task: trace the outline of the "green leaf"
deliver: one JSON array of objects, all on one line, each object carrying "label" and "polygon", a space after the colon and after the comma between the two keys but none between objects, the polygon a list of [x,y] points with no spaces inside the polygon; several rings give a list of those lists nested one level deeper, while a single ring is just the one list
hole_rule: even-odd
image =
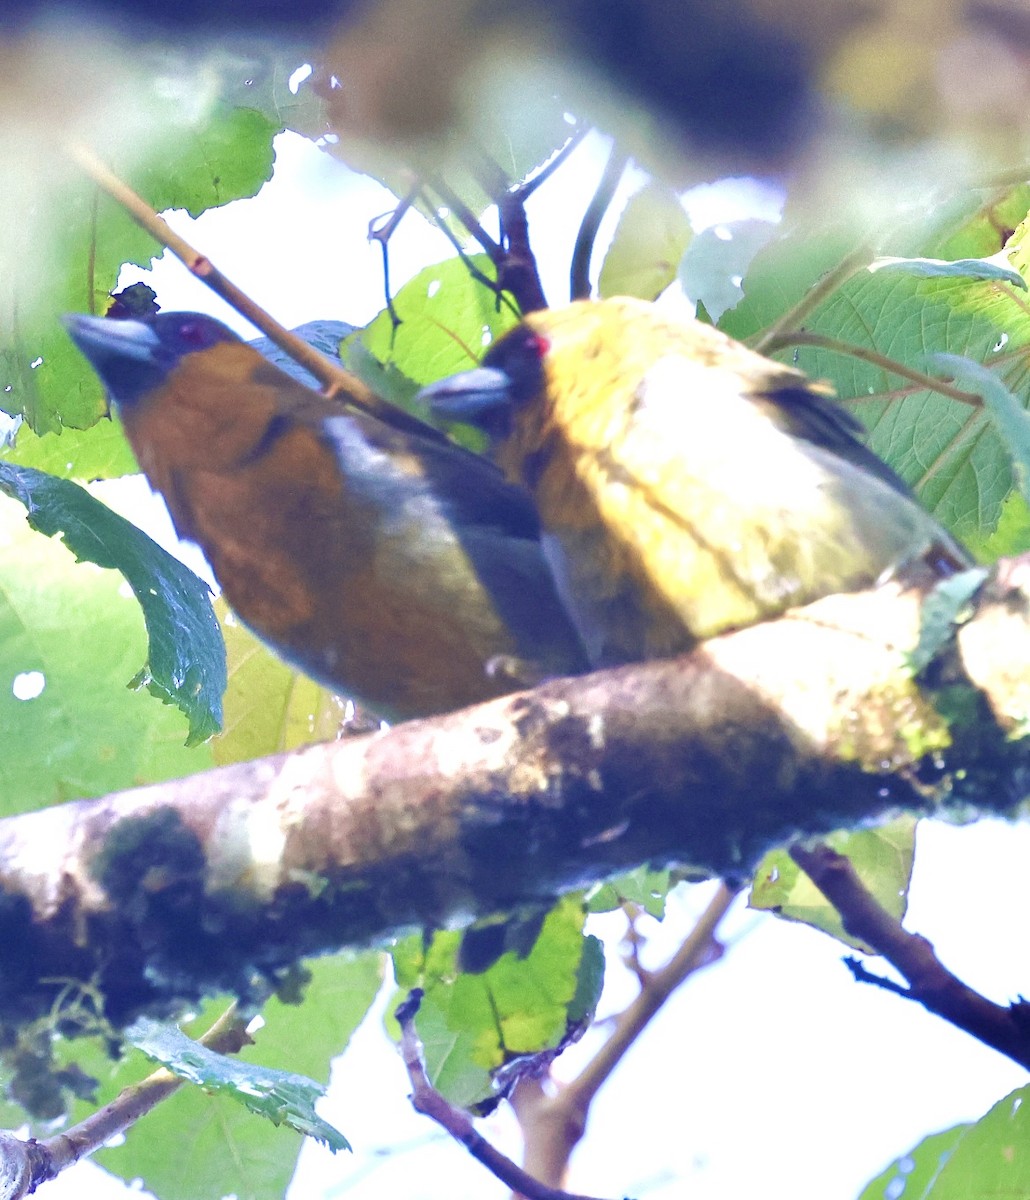
[{"label": "green leaf", "polygon": [[971,615],[970,601],[987,576],[986,570],[978,568],[965,571],[938,582],[923,602],[920,615],[920,631],[919,642],[909,657],[911,669],[917,674],[925,668],[952,634],[955,624]]},{"label": "green leaf", "polygon": [[414,401],[421,385],[407,376],[392,362],[381,363],[368,349],[361,339],[361,332],[346,339],[343,347],[344,355],[342,360],[347,368],[355,374],[379,396],[411,412],[421,412]]},{"label": "green leaf", "polygon": [[292,749],[315,742],[331,740],[338,736],[346,714],[346,702],[282,661],[244,625],[220,598],[214,604],[221,621],[227,654],[228,684],[224,698],[224,729],[210,744],[215,761],[219,765],[247,760]]},{"label": "green leaf", "polygon": [[[132,172],[133,182],[156,210],[184,209],[194,218],[210,208],[255,195],[271,177],[274,159],[272,139],[283,128],[279,122],[250,107],[231,107],[222,102],[215,102],[204,120],[191,126],[178,141],[175,155],[155,156]],[[174,127],[174,122],[165,117],[163,128]]]},{"label": "green leaf", "polygon": [[184,1034],[174,1026],[141,1016],[126,1031],[127,1038],[148,1056],[179,1076],[213,1094],[226,1094],[240,1102],[252,1112],[269,1120],[276,1125],[285,1125],[324,1144],[333,1152],[351,1148],[345,1137],[315,1112],[315,1103],[325,1095],[325,1087],[299,1074],[244,1062],[234,1057],[213,1052]]},{"label": "green leaf", "polygon": [[643,867],[599,884],[590,890],[587,897],[587,911],[593,913],[609,912],[621,907],[626,902],[638,905],[649,915],[660,920],[664,916],[666,899],[672,884],[670,871]]},{"label": "green leaf", "polygon": [[491,1073],[517,1056],[553,1049],[595,1008],[603,976],[603,954],[596,939],[583,935],[584,907],[578,894],[564,897],[545,919],[543,929],[529,954],[522,958],[507,952],[483,974],[462,974],[456,966],[461,933],[448,931],[435,934],[427,950],[420,936],[403,940],[393,951],[397,984],[404,988],[423,987],[425,994],[415,1023],[424,1045],[427,1073],[433,1085],[453,1103],[468,1107],[493,1095]]},{"label": "green leaf", "polygon": [[990,563],[1002,557],[1013,557],[1030,550],[1030,506],[1019,492],[1013,491],[1005,500],[997,527],[988,537],[967,539],[965,543],[979,561]]},{"label": "green leaf", "polygon": [[971,1125],[960,1125],[927,1137],[914,1148],[897,1160],[863,1189],[858,1200],[901,1200],[926,1200],[935,1195],[934,1185],[943,1167]]},{"label": "green leaf", "polygon": [[[525,180],[543,166],[567,143],[573,132],[566,105],[554,93],[553,71],[536,70],[521,57],[517,63],[494,62],[491,68],[488,87],[477,90],[477,103],[465,108],[473,126],[450,138],[446,146],[436,140],[424,148],[411,144],[398,156],[398,147],[349,135],[326,148],[351,170],[359,170],[378,180],[397,196],[408,196],[412,190],[412,174],[421,171],[429,188],[420,188],[413,205],[432,223],[439,219],[435,201],[448,210],[453,196],[476,217],[496,201],[499,192]],[[449,194],[446,200],[433,194],[434,203],[427,204],[421,195],[442,178]],[[448,224],[463,243],[467,234],[464,224],[451,215]],[[490,164],[486,171],[468,165],[486,161]],[[498,167],[500,179],[493,178]]]},{"label": "green leaf", "polygon": [[[1012,484],[1012,471],[1000,437],[981,411],[931,390],[916,390],[874,363],[818,347],[787,347],[778,354],[816,378],[828,378],[869,428],[869,445],[909,482],[919,487],[922,500],[957,536],[981,539],[996,528]],[[803,319],[805,329],[921,368],[930,354],[959,354],[990,365],[1023,403],[1030,401],[1030,377],[1021,366],[1030,344],[1030,326],[1025,318],[1025,302],[1007,281],[960,278],[919,278],[895,272],[862,270],[850,277]],[[855,246],[856,232],[838,228],[807,238],[789,232],[757,257],[744,282],[745,300],[719,322],[733,336],[746,337],[780,317]],[[918,239],[912,226],[895,238],[910,256],[935,254],[943,244],[954,257],[967,257],[967,246],[984,258],[1000,251],[998,227],[977,207],[957,215],[954,210],[924,223]],[[1016,267],[1028,231],[1022,226],[1004,247]],[[1027,192],[1019,189],[1019,202],[1025,205]]]},{"label": "green leaf", "polygon": [[[123,263],[148,265],[161,248],[116,205],[63,159],[56,164],[32,161],[33,147],[22,152],[4,160],[0,181],[5,197],[5,224],[12,232],[0,237],[0,267],[5,285],[0,314],[0,402],[7,413],[23,416],[37,434],[90,427],[108,412],[102,389],[59,323],[64,312],[104,312]],[[118,136],[100,150],[116,173],[133,185],[156,209],[185,208],[195,215],[209,207],[254,194],[272,174],[273,138],[282,125],[257,110],[227,104],[218,92],[231,72],[213,70],[212,58],[167,56],[160,62],[141,50],[138,73],[126,72],[110,85],[118,96]]]},{"label": "green leaf", "polygon": [[168,703],[178,706],[190,722],[187,744],[200,743],[220,728],[222,695],[226,680],[224,647],[206,584],[133,525],[109,509],[77,484],[27,468],[0,463],[0,490],[25,505],[31,527],[48,536],[62,533],[64,545],[80,560],[121,571],[142,607],[149,640],[147,661],[133,681]]},{"label": "green leaf", "polygon": [[116,419],[100,420],[85,431],[65,426],[40,436],[25,422],[18,429],[13,445],[2,450],[2,458],[16,465],[31,467],[51,474],[86,482],[137,473],[139,469],[120,422]]},{"label": "green leaf", "polygon": [[1030,1088],[1024,1087],[1014,1091],[997,1103],[976,1124],[959,1126],[926,1139],[898,1163],[914,1162],[913,1171],[904,1174],[895,1166],[870,1183],[862,1194],[861,1200],[877,1200],[902,1195],[896,1181],[902,1179],[904,1200],[995,1200],[999,1197],[1021,1197],[1030,1193]]},{"label": "green leaf", "polygon": [[996,280],[1010,283],[1022,290],[1027,290],[1027,285],[1020,274],[1006,264],[988,259],[966,259],[948,260],[921,257],[909,258],[883,256],[873,260],[866,269],[871,273],[880,272],[898,272],[920,278],[964,278],[974,280]]},{"label": "green leaf", "polygon": [[[825,841],[834,849],[850,859],[862,882],[884,909],[899,920],[904,916],[914,856],[915,818],[903,816],[874,829],[837,832],[826,837]],[[784,919],[801,922],[826,932],[845,944],[864,952],[873,952],[845,932],[839,914],[784,849],[767,853],[755,873],[749,904],[752,908],[771,911]]]},{"label": "green leaf", "polygon": [[703,312],[708,323],[719,319],[727,310],[736,306],[743,295],[741,282],[754,257],[777,234],[777,226],[767,221],[755,220],[739,220],[703,230],[689,243],[679,268],[679,279],[684,292],[698,306],[699,316]]},{"label": "green leaf", "polygon": [[624,295],[653,300],[675,280],[681,259],[691,241],[692,231],[689,219],[676,193],[664,184],[652,181],[640,189],[631,197],[621,215],[599,275],[598,292],[601,297]]},{"label": "green leaf", "polygon": [[952,376],[957,385],[981,396],[1009,455],[1017,484],[1024,499],[1030,501],[1030,416],[1017,398],[993,371],[967,358],[946,354],[939,354],[932,357],[932,364],[935,368]]},{"label": "green leaf", "polygon": [[402,323],[395,329],[388,311],[381,312],[356,338],[375,359],[394,368],[420,386],[475,365],[490,344],[519,321],[518,315],[488,287],[472,278],[467,262],[489,277],[495,274],[487,257],[480,255],[465,261],[454,258],[424,269],[403,287],[394,299],[394,307]]},{"label": "green leaf", "polygon": [[[160,1200],[195,1200],[199,1196],[235,1195],[241,1200],[267,1200],[284,1195],[294,1173],[303,1138],[291,1128],[256,1119],[243,1105],[187,1085],[127,1132],[123,1143],[102,1149],[95,1157],[100,1165],[127,1181],[137,1179]],[[313,959],[307,966],[310,976],[302,1004],[287,1004],[273,997],[262,1009],[263,1025],[253,1033],[255,1044],[242,1050],[239,1059],[303,1073],[322,1083],[328,1082],[332,1058],[341,1053],[364,1017],[382,982],[382,953],[347,953]],[[76,1102],[70,1119],[78,1121],[150,1072],[152,1066],[140,1051],[131,1048],[113,1064],[97,1042],[59,1043],[64,1055],[103,1082],[93,1105]],[[194,1038],[208,1028],[230,1001],[225,997],[207,1002],[196,1019],[183,1028]],[[168,1153],[169,1145],[188,1146],[188,1154]]]},{"label": "green leaf", "polygon": [[186,749],[187,724],[181,712],[125,686],[148,655],[142,610],[119,573],[76,561],[58,541],[40,535],[26,522],[24,506],[0,494],[0,727],[3,731],[3,769],[0,773],[0,809],[4,814],[29,810],[75,797],[93,796],[154,781],[188,775],[213,764],[208,744]]}]

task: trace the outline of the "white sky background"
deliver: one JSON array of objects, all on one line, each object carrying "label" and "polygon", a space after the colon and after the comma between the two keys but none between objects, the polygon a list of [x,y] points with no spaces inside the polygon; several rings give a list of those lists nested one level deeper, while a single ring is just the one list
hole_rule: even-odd
[{"label": "white sky background", "polygon": [[[569,1181],[570,1189],[599,1196],[703,1200],[852,1200],[867,1180],[928,1133],[978,1116],[1026,1077],[1019,1067],[891,993],[854,983],[841,961],[844,949],[825,935],[738,907],[725,923],[728,953],[674,996],[597,1099]],[[364,325],[382,306],[381,256],[364,238],[369,219],[393,206],[391,195],[290,134],[278,139],[276,175],[257,198],[205,213],[197,222],[173,213],[171,224],[287,326],[316,318],[337,318]],[[410,1108],[406,1076],[378,1021],[369,1021],[334,1069],[334,1088],[323,1110],[357,1148],[334,1157],[313,1144],[306,1145],[290,1196],[358,1200],[499,1200],[507,1190]],[[1030,856],[1030,826],[985,821],[962,828],[923,823],[908,926],[930,937],[948,968],[999,1003],[1030,990],[1026,866]],[[530,203],[531,232],[552,303],[567,299],[568,256],[576,227],[602,167],[602,147],[589,141]],[[255,332],[174,260],[158,263],[152,277],[134,269],[123,272],[122,285],[145,277],[156,287],[162,308],[207,310],[249,337]],[[412,213],[390,241],[394,290],[416,271],[453,253],[445,239]],[[650,938],[644,962],[656,966],[670,956],[711,894],[703,884],[674,894],[665,923],[644,922]],[[698,225],[773,213],[774,201],[766,192],[735,189],[699,193],[689,207]],[[617,1011],[633,997],[633,979],[616,964],[621,917],[597,921],[609,944],[609,973],[601,1014]],[[48,1185],[47,1196],[125,1194],[88,1165]],[[484,1131],[516,1158],[519,1144],[512,1118],[503,1111],[483,1124]],[[557,1075],[571,1074],[598,1043],[593,1033],[558,1060]],[[601,242],[610,237],[614,216],[602,227]]]}]

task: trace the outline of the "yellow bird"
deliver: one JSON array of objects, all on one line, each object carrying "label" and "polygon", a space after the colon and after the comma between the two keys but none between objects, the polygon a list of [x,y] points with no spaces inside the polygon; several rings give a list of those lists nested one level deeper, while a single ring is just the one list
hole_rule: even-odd
[{"label": "yellow bird", "polygon": [[617,298],[536,312],[491,348],[479,368],[432,385],[422,393],[439,415],[477,425],[490,434],[494,458],[511,482],[523,485],[532,494],[543,526],[543,546],[562,598],[595,666],[671,655],[720,632],[754,623],[832,593],[858,590],[918,562],[943,576],[969,565],[968,554],[918,502],[906,484],[860,441],[862,426],[799,371],[763,357],[713,328],[636,299]]}]

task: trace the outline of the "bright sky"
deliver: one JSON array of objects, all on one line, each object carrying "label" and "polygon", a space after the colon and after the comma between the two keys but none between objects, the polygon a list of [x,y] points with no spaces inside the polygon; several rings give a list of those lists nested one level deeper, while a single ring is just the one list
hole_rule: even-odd
[{"label": "bright sky", "polygon": [[[1017,1066],[892,994],[855,983],[840,961],[845,951],[825,935],[749,912],[738,904],[725,924],[728,953],[674,996],[598,1098],[568,1185],[596,1196],[705,1200],[851,1200],[869,1178],[928,1133],[979,1116],[1026,1077]],[[198,222],[176,213],[171,224],[287,326],[327,316],[364,324],[382,305],[380,254],[364,240],[368,220],[392,207],[390,195],[290,134],[279,139],[276,176],[256,199],[206,213]],[[356,1154],[333,1157],[313,1144],[306,1147],[291,1196],[383,1200],[489,1200],[507,1191],[409,1106],[407,1080],[377,1021],[369,1021],[334,1070],[335,1087],[324,1111],[356,1146]],[[1002,1003],[1030,989],[1025,865],[1030,857],[1030,826],[985,821],[961,828],[926,822],[922,828],[908,925],[933,940],[947,967]],[[532,230],[552,303],[567,298],[567,249],[603,161],[598,142],[587,142],[533,202],[538,219]],[[151,278],[164,308],[209,310],[250,337],[254,332],[177,263],[160,262]],[[395,286],[422,267],[451,254],[447,242],[413,213],[402,223],[390,248]],[[774,216],[775,199],[763,190],[734,188],[695,193],[689,206],[696,224],[711,224],[749,215]],[[655,966],[672,953],[711,892],[704,884],[675,894],[665,923],[649,923],[646,958]],[[632,997],[633,982],[616,963],[620,918],[599,921],[612,952],[602,1013],[615,1012]],[[517,1157],[513,1120],[501,1111],[483,1129]],[[83,1195],[86,1166],[49,1185],[48,1196]],[[559,1060],[558,1075],[572,1073],[597,1043],[591,1034]],[[131,269],[122,284],[145,276]]]}]

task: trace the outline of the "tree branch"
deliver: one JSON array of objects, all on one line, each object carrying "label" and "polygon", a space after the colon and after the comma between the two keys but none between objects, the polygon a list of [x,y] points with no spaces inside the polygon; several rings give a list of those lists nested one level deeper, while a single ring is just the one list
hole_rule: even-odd
[{"label": "tree branch", "polygon": [[533,1177],[554,1185],[563,1177],[571,1153],[585,1131],[592,1100],[672,993],[692,974],[718,957],[719,949],[714,937],[716,928],[735,898],[736,891],[721,882],[708,906],[672,958],[657,971],[636,970],[641,990],[627,1008],[616,1017],[609,1037],[578,1076],[567,1083],[558,1083],[553,1095],[546,1094],[540,1080],[529,1076],[520,1080],[511,1098],[523,1134],[526,1148],[525,1163]]},{"label": "tree branch", "polygon": [[594,244],[600,224],[611,203],[615,192],[629,162],[629,157],[617,144],[613,143],[597,188],[584,215],[575,241],[570,268],[570,299],[575,300],[589,298],[591,293],[589,273]]},{"label": "tree branch", "polygon": [[552,898],[563,891],[645,862],[699,865],[719,874],[745,872],[769,845],[866,820],[889,807],[921,811],[950,797],[986,810],[1006,811],[1022,800],[1028,743],[1010,735],[1025,728],[1030,705],[1030,559],[1013,561],[976,599],[976,613],[940,651],[928,671],[946,691],[950,712],[968,714],[948,724],[913,678],[907,657],[920,636],[923,595],[894,581],[867,593],[830,597],[782,618],[704,643],[688,656],[559,680],[461,712],[97,799],[81,801],[0,821],[0,1022],[18,1025],[50,1009],[60,979],[90,980],[105,997],[105,1016],[117,1026],[144,1009],[223,987],[246,995],[255,970],[273,975],[304,955],[380,939],[400,929]]},{"label": "tree branch", "polygon": [[[912,368],[873,349],[814,332],[794,329],[788,329],[781,333],[763,338],[763,353],[770,355],[791,345],[809,346],[856,358],[882,368],[886,372],[909,380],[926,390],[940,393],[977,409],[983,408],[983,400],[977,395],[957,388],[947,381]],[[882,398],[877,396],[863,397],[850,398],[857,402],[867,399],[877,399]]]},{"label": "tree branch", "polygon": [[887,912],[865,887],[848,859],[822,842],[809,847],[797,842],[789,848],[791,856],[839,912],[848,933],[874,949],[901,973],[910,986],[904,995],[1030,1070],[1030,1003],[1023,1000],[1004,1007],[986,999],[944,968],[927,939],[904,929],[901,922]]}]

